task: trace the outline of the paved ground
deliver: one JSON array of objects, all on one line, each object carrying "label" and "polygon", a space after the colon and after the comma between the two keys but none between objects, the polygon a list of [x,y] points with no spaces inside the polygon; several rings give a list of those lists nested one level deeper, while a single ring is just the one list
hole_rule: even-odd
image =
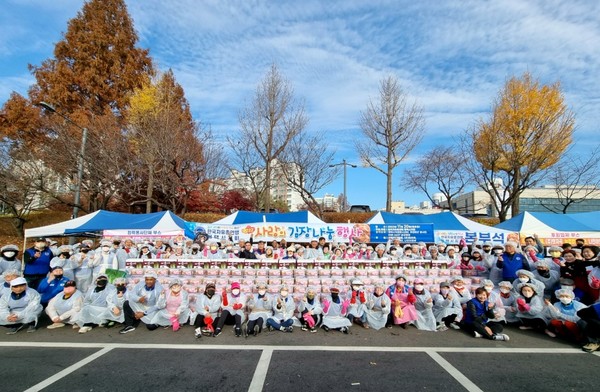
[{"label": "paved ground", "polygon": [[375,331],[354,327],[350,335],[320,331],[314,335],[296,329],[293,333],[265,332],[257,337],[237,338],[229,328],[218,338],[206,337],[194,339],[192,327],[187,326],[176,333],[161,329],[151,332],[141,328],[127,335],[118,335],[118,328],[106,329],[98,328],[86,334],[79,334],[68,327],[56,330],[41,328],[35,333],[20,332],[16,335],[6,336],[0,328],[0,386],[2,392],[30,390],[107,391],[247,391],[383,391],[400,389],[410,391],[442,390],[447,391],[598,391],[598,369],[600,365],[600,354],[586,354],[576,346],[528,331],[507,328],[510,342],[496,342],[472,338],[458,330],[438,333],[422,332],[412,328]]}]

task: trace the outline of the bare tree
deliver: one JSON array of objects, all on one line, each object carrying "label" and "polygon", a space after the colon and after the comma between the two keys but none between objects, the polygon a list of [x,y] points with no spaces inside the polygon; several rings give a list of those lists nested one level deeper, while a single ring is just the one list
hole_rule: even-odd
[{"label": "bare tree", "polygon": [[387,177],[386,211],[391,212],[393,170],[399,165],[422,140],[424,127],[424,120],[421,107],[414,103],[409,103],[407,95],[401,88],[397,79],[393,76],[390,76],[380,82],[379,97],[378,101],[371,100],[362,114],[360,124],[362,132],[367,140],[356,140],[355,145],[364,165],[375,169]]},{"label": "bare tree", "polygon": [[259,85],[253,98],[249,105],[242,110],[239,116],[240,132],[237,137],[228,137],[230,146],[236,146],[238,142],[247,144],[247,146],[236,150],[256,154],[260,157],[260,164],[264,169],[264,181],[256,181],[262,206],[266,211],[270,210],[271,198],[270,194],[273,165],[275,161],[279,159],[292,139],[304,131],[307,121],[303,103],[295,101],[292,86],[280,73],[277,66],[273,64],[266,76]]},{"label": "bare tree", "polygon": [[[469,176],[465,166],[467,161],[465,154],[457,153],[458,149],[454,146],[443,147],[437,146],[429,151],[410,169],[404,170],[404,189],[424,192],[435,207],[448,209],[454,212],[453,199],[457,196],[462,194],[465,188],[469,183]],[[438,204],[432,194],[437,192],[442,193],[447,204],[447,207]]]},{"label": "bare tree", "polygon": [[600,167],[598,163],[600,156],[600,147],[597,147],[588,154],[584,155],[572,152],[564,156],[559,163],[549,169],[544,178],[548,179],[550,183],[554,188],[556,192],[556,198],[558,205],[549,203],[543,199],[539,199],[540,205],[552,212],[558,212],[566,214],[571,206],[583,202],[591,196],[596,196],[600,195]]},{"label": "bare tree", "polygon": [[323,132],[319,132],[312,134],[304,132],[293,138],[284,152],[282,158],[282,171],[287,182],[290,187],[300,193],[303,202],[308,206],[315,206],[316,211],[312,211],[321,218],[323,213],[322,207],[316,200],[314,196],[316,194],[326,186],[333,182],[339,173],[339,166],[330,167],[334,159],[335,151],[330,149],[326,143],[323,143],[325,136]]}]

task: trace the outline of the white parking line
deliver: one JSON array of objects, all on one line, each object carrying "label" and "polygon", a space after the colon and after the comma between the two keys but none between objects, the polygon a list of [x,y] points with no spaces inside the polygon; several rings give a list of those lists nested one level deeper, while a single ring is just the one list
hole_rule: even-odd
[{"label": "white parking line", "polygon": [[113,349],[112,347],[108,348],[105,348],[95,353],[72,365],[66,368],[45,380],[29,388],[24,392],[30,392],[39,391],[47,387],[57,381],[98,358],[107,353]]},{"label": "white parking line", "polygon": [[272,355],[273,351],[272,349],[265,349],[262,353],[257,365],[255,372],[248,390],[250,392],[258,392],[262,391],[267,374],[269,368]]},{"label": "white parking line", "polygon": [[474,392],[483,392],[477,385],[472,382],[457,369],[441,356],[436,352],[432,350],[426,350],[425,352],[447,372],[463,386],[467,391]]},{"label": "white parking line", "polygon": [[574,348],[521,348],[499,347],[391,347],[369,346],[331,346],[257,345],[239,345],[191,344],[148,344],[98,343],[38,342],[0,342],[0,347],[17,347],[24,348],[28,347],[43,348],[87,348],[134,349],[158,349],[181,350],[255,350],[262,351],[266,350],[279,351],[332,351],[336,352],[343,351],[376,352],[425,352],[429,351],[438,352],[473,353],[500,353],[519,354],[523,353],[532,354],[587,354],[580,349]]}]

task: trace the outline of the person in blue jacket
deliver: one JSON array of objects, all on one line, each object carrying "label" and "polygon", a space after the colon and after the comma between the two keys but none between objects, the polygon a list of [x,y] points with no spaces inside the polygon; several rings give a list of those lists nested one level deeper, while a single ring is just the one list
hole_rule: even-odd
[{"label": "person in blue jacket", "polygon": [[517,252],[517,243],[508,240],[504,247],[504,252],[497,257],[496,266],[502,273],[502,280],[511,282],[518,278],[517,271],[522,269],[530,272],[531,268],[527,259],[522,253]]},{"label": "person in blue jacket", "polygon": [[60,293],[64,290],[64,285],[69,279],[63,276],[63,267],[58,265],[53,267],[50,273],[46,279],[44,279],[39,283],[37,291],[41,296],[41,303],[45,308],[50,300],[55,296]]},{"label": "person in blue jacket", "polygon": [[503,328],[501,323],[488,321],[496,317],[493,310],[494,304],[488,302],[488,294],[484,287],[478,287],[475,292],[475,297],[468,301],[463,320],[461,324],[464,330],[472,334],[473,337],[484,337],[488,339],[500,341],[509,341],[509,336],[501,333]]},{"label": "person in blue jacket", "polygon": [[47,246],[47,241],[43,238],[38,238],[35,242],[33,247],[26,249],[24,253],[24,260],[25,264],[24,271],[24,276],[27,281],[28,287],[37,290],[41,281],[45,279],[50,269],[50,262],[54,256],[52,251]]}]

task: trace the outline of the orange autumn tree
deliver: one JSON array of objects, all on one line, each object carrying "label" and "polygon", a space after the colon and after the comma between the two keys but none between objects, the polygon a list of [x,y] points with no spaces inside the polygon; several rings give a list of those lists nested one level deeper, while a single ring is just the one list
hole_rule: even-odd
[{"label": "orange autumn tree", "polygon": [[547,85],[542,84],[527,72],[519,78],[513,77],[508,80],[496,99],[488,119],[482,119],[468,132],[463,141],[472,158],[469,162],[468,169],[475,183],[489,194],[499,215],[500,221],[506,220],[508,212],[512,212],[513,216],[519,213],[519,197],[523,191],[536,185],[542,179],[544,171],[557,163],[571,143],[575,124],[574,115],[567,105],[559,82]]}]

